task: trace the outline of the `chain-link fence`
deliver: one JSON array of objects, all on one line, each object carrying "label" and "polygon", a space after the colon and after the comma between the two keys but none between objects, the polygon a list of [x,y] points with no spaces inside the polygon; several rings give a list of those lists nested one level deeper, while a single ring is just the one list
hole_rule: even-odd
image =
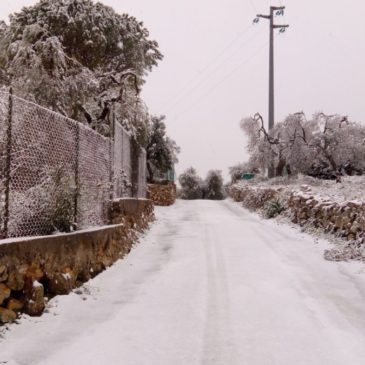
[{"label": "chain-link fence", "polygon": [[140,153],[138,159],[137,174],[132,173],[131,137],[119,124],[115,123],[114,138],[107,138],[86,126],[75,121],[6,92],[0,92],[0,215],[1,237],[29,236],[49,234],[58,231],[66,231],[108,224],[107,206],[110,199],[132,195],[133,190],[138,191],[137,197],[146,197],[146,183],[145,176],[146,164],[145,153]]}]

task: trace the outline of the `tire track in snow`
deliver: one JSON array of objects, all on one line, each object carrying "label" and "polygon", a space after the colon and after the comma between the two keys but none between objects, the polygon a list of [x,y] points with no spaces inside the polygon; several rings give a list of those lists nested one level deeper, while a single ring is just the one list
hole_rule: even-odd
[{"label": "tire track in snow", "polygon": [[204,333],[204,345],[201,365],[234,365],[234,344],[232,340],[230,301],[229,289],[224,256],[222,249],[222,238],[220,233],[211,222],[208,226],[209,219],[207,219],[206,210],[202,214],[204,229],[204,247],[206,263],[207,296],[206,301],[206,313]]}]

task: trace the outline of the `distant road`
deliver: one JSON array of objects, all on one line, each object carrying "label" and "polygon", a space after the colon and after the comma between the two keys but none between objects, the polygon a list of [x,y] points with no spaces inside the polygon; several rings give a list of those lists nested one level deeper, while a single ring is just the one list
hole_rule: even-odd
[{"label": "distant road", "polygon": [[157,209],[157,222],[126,259],[119,262],[71,295],[54,298],[47,313],[39,318],[24,318],[0,339],[0,364],[17,365],[63,365],[67,364],[84,365],[282,365],[365,365],[365,265],[357,263],[335,263],[322,259],[323,243],[316,244],[314,239],[290,227],[262,220],[230,201],[178,201],[174,207]]}]

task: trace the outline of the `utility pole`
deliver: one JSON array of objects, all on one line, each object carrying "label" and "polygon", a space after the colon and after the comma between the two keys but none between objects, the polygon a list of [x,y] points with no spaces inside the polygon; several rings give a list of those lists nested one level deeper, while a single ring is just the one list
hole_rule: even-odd
[{"label": "utility pole", "polygon": [[[266,19],[270,21],[270,40],[269,63],[269,99],[268,120],[268,124],[269,132],[274,126],[274,29],[279,29],[279,33],[284,33],[286,29],[290,25],[278,25],[274,24],[274,15],[284,15],[285,6],[270,6],[270,15],[266,15],[258,14],[256,18],[254,19],[254,23],[258,23],[259,19],[262,18]],[[274,177],[275,173],[273,164],[269,169],[268,174],[270,178]]]}]

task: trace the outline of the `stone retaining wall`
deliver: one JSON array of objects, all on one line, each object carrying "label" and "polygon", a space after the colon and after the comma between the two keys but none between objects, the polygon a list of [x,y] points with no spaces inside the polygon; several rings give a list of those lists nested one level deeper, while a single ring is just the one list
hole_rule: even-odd
[{"label": "stone retaining wall", "polygon": [[331,233],[344,238],[349,241],[354,241],[365,240],[365,202],[350,201],[341,203],[334,202],[330,200],[316,196],[312,192],[310,186],[304,185],[300,188],[300,191],[292,191],[288,188],[262,187],[256,187],[253,185],[233,185],[229,190],[229,194],[235,201],[240,202],[247,208],[251,210],[260,210],[271,200],[276,199],[280,199],[285,208],[285,215],[289,217],[293,222],[302,226],[309,226],[321,229],[327,233]]},{"label": "stone retaining wall", "polygon": [[76,287],[87,281],[130,252],[131,248],[137,237],[137,233],[145,230],[154,218],[152,202],[148,200],[126,199],[121,199],[113,202],[110,211],[110,217],[113,225],[67,234],[0,241],[0,323],[10,322],[15,319],[18,311],[23,311],[30,315],[40,315],[44,310],[46,298],[61,294],[66,294]]},{"label": "stone retaining wall", "polygon": [[149,199],[151,199],[155,205],[160,206],[169,206],[174,204],[176,200],[176,185],[172,183],[168,183],[170,184],[148,184],[148,193]]},{"label": "stone retaining wall", "polygon": [[256,211],[261,209],[270,201],[278,197],[282,189],[276,189],[269,187],[257,187],[248,185],[244,186],[240,185],[232,185],[228,191],[229,195],[233,200],[237,202],[241,202],[244,207],[250,210]]},{"label": "stone retaining wall", "polygon": [[365,203],[351,201],[342,203],[331,202],[329,199],[322,199],[313,195],[310,191],[304,192],[292,192],[288,201],[288,207],[292,215],[292,222],[302,225],[310,224],[317,228],[321,228],[326,232],[333,233],[350,241],[356,240],[364,237],[365,231]]}]

